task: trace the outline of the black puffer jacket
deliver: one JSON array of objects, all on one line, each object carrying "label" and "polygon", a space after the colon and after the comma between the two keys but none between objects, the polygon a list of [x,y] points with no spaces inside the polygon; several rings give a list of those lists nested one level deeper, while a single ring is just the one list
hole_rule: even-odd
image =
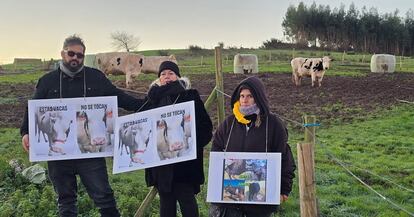
[{"label": "black puffer jacket", "polygon": [[[287,130],[282,121],[274,114],[271,114],[263,83],[257,77],[249,77],[241,82],[236,88],[232,96],[231,102],[232,106],[239,100],[240,86],[248,86],[251,90],[256,103],[260,109],[260,114],[261,124],[258,126],[250,127],[248,131],[246,125],[238,122],[233,114],[228,116],[222,124],[218,128],[214,135],[211,151],[217,151],[238,152],[267,152],[278,152],[282,154],[281,185],[281,194],[289,195],[292,189],[292,184],[294,176],[294,171],[296,167],[290,147],[287,142],[288,138]],[[241,205],[221,204],[219,205],[236,207],[251,212],[261,212],[276,211],[277,206],[265,205]],[[231,137],[226,150],[226,146],[229,136]],[[267,139],[267,149],[266,146],[266,137]],[[230,129],[233,124],[233,130]],[[266,127],[268,133],[266,136]]]},{"label": "black puffer jacket", "polygon": [[157,186],[159,191],[170,192],[173,182],[193,184],[196,194],[200,191],[200,184],[204,184],[203,159],[203,148],[210,142],[212,135],[212,123],[197,90],[193,89],[189,89],[189,81],[184,78],[181,78],[174,82],[161,86],[157,83],[158,79],[152,84],[148,93],[149,103],[145,106],[144,110],[152,109],[163,106],[171,105],[175,102],[176,103],[191,101],[193,100],[195,104],[195,109],[197,154],[197,158],[194,160],[177,163],[171,165],[167,165],[146,169],[146,181],[148,186]]},{"label": "black puffer jacket", "polygon": [[[69,77],[59,69],[50,72],[41,77],[38,81],[33,99],[53,99],[62,97],[63,98],[87,97],[106,96],[117,96],[118,102],[118,106],[130,111],[136,111],[144,102],[144,100],[137,99],[124,93],[124,92],[114,86],[106,77],[102,72],[96,69],[84,66],[84,71],[79,72],[74,78]],[[28,134],[28,114],[26,110],[20,131],[21,135]]]}]

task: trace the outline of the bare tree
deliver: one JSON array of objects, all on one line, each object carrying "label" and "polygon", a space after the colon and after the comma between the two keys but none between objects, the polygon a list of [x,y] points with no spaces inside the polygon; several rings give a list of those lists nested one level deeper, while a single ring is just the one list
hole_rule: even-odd
[{"label": "bare tree", "polygon": [[124,31],[118,31],[111,33],[112,44],[116,49],[121,50],[125,49],[128,53],[129,52],[138,48],[142,41],[141,42],[140,38],[128,33]]}]

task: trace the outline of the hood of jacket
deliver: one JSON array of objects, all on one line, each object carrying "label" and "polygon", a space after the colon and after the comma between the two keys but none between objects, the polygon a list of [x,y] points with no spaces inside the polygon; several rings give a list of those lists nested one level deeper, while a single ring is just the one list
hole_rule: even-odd
[{"label": "hood of jacket", "polygon": [[269,102],[266,94],[265,87],[263,83],[259,78],[253,76],[245,79],[241,81],[234,91],[231,98],[231,108],[233,109],[235,102],[239,101],[240,95],[240,87],[243,86],[248,86],[250,89],[254,98],[255,102],[258,106],[260,109],[260,114],[262,114],[266,116],[270,113]]}]

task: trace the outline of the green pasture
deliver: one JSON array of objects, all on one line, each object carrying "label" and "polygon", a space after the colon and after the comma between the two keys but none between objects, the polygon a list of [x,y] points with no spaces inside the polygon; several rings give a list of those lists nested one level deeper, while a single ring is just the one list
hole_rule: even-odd
[{"label": "green pasture", "polygon": [[[365,76],[368,73],[370,73],[370,61],[372,54],[364,53],[347,53],[326,51],[304,50],[274,50],[252,49],[223,49],[222,54],[223,72],[228,73],[233,72],[233,58],[237,53],[248,54],[257,54],[259,63],[259,72],[291,73],[290,60],[294,57],[304,57],[315,58],[327,55],[334,59],[330,68],[325,75]],[[214,50],[210,50],[204,49],[197,52],[191,52],[187,49],[172,49],[170,50],[152,50],[137,52],[146,56],[161,55],[169,55],[174,54],[180,66],[182,75],[202,73],[215,73],[215,61]],[[414,57],[406,57],[396,56],[396,73],[409,72],[414,73]],[[25,74],[18,74],[8,78],[0,75],[0,82],[22,82],[31,81],[33,76]],[[36,71],[33,69],[33,65],[21,65],[17,71],[30,71],[36,75],[42,73],[40,69]],[[7,72],[12,72],[16,71],[13,64],[8,64],[1,67]],[[151,75],[140,75],[138,79],[151,79]],[[123,76],[114,76],[114,79],[124,79]]]},{"label": "green pasture", "polygon": [[[317,129],[316,162],[316,188],[320,211],[322,216],[399,216],[404,217],[409,215],[395,207],[362,185],[331,158],[332,157],[342,162],[354,173],[377,191],[406,210],[414,212],[414,195],[412,191],[414,187],[414,161],[412,157],[414,153],[414,138],[412,134],[414,130],[414,110],[412,105],[401,105],[388,111],[384,111],[344,125],[336,124],[328,128]],[[22,150],[17,129],[3,129],[0,132],[0,197],[3,202],[0,206],[0,217],[11,216],[56,216],[56,207],[52,187],[50,182],[39,185],[31,184],[18,173],[15,173],[8,163],[10,159],[17,159],[26,166],[30,165],[26,153]],[[138,171],[109,176],[123,216],[132,216],[149,190],[145,184],[143,171]],[[275,216],[300,216],[298,188],[298,181],[296,177],[292,193],[288,201],[281,206],[281,212]],[[98,212],[87,195],[84,187],[80,184],[79,207],[80,216],[98,216]],[[290,143],[296,159],[296,144],[303,140],[303,131],[290,129]],[[207,189],[204,185],[198,197],[201,215],[207,217],[208,205],[205,201]],[[157,216],[158,197],[148,211],[146,216]],[[208,170],[208,158],[205,157],[205,169],[206,175]],[[111,172],[111,159],[108,158],[108,172]],[[385,180],[392,180],[393,183]]]}]

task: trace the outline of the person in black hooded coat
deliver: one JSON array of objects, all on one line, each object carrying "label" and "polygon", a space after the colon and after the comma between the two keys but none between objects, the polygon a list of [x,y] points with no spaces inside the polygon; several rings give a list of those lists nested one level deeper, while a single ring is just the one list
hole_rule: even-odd
[{"label": "person in black hooded coat", "polygon": [[183,217],[195,217],[199,216],[197,202],[194,196],[200,192],[200,185],[204,183],[203,160],[203,149],[210,141],[212,137],[212,123],[197,90],[191,89],[189,80],[185,78],[181,78],[178,66],[174,62],[168,61],[164,61],[160,66],[158,77],[151,85],[147,95],[148,101],[143,110],[146,110],[188,101],[194,100],[195,108],[197,155],[197,159],[146,169],[145,172],[146,182],[148,186],[155,186],[159,192],[160,200],[160,217],[176,216],[176,203],[179,202],[180,207]]},{"label": "person in black hooded coat", "polygon": [[[288,144],[288,135],[286,127],[276,114],[270,113],[269,104],[262,81],[256,77],[250,77],[243,80],[235,89],[231,99],[231,103],[233,114],[229,115],[216,131],[214,135],[211,151],[222,152],[277,152],[282,154],[281,181],[281,202],[287,200],[292,188],[295,167],[296,168],[291,150]],[[268,217],[277,210],[278,206],[274,205],[239,204],[217,203],[212,203],[210,207],[209,217]]]}]

